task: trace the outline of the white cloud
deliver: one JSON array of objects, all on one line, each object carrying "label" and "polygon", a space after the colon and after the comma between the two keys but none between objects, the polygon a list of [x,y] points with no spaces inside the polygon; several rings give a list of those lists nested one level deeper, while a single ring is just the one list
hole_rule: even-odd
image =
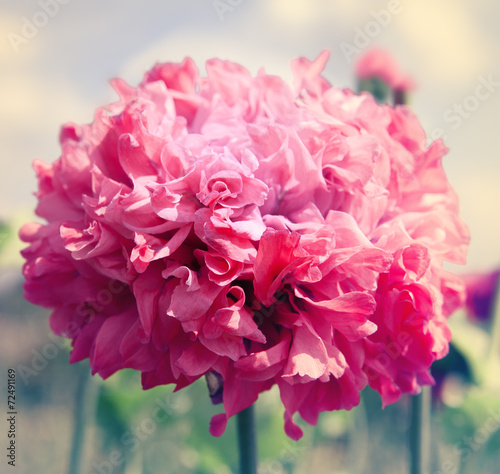
[{"label": "white cloud", "polygon": [[459,179],[454,179],[453,185],[461,197],[460,201],[461,215],[468,226],[471,233],[471,241],[468,254],[468,263],[471,268],[489,269],[494,265],[498,266],[500,262],[500,247],[499,243],[500,229],[500,190],[498,183],[498,170],[488,175],[483,173],[475,174],[471,170]]},{"label": "white cloud", "polygon": [[183,29],[167,36],[132,58],[123,66],[122,75],[132,84],[139,83],[145,71],[149,69],[157,62],[174,62],[181,61],[187,56],[194,60],[202,75],[204,75],[204,65],[206,60],[216,57],[233,61],[239,63],[249,70],[252,74],[256,74],[261,67],[265,67],[266,72],[279,75],[291,81],[291,74],[289,64],[292,58],[288,58],[271,48],[264,50],[257,44],[246,41],[244,36],[232,37],[211,34],[201,38],[194,29]]},{"label": "white cloud", "polygon": [[324,24],[329,22],[332,26],[336,24],[355,23],[365,11],[369,10],[368,6],[362,2],[350,0],[345,0],[327,1],[321,0],[317,1],[305,0],[273,0],[273,1],[258,2],[262,9],[262,13],[275,22],[276,26],[285,29],[292,27],[301,29],[305,28],[314,29],[320,23]]},{"label": "white cloud", "polygon": [[394,23],[398,35],[406,42],[406,46],[412,57],[419,62],[422,77],[426,77],[430,81],[438,81],[443,84],[460,82],[465,83],[479,74],[486,72],[490,66],[493,58],[488,43],[482,35],[481,27],[475,15],[471,4],[454,0],[422,0],[418,2],[411,2],[407,1],[405,7]]},{"label": "white cloud", "polygon": [[[0,78],[0,141],[2,145],[2,166],[5,171],[0,176],[0,216],[8,218],[23,208],[34,205],[34,199],[31,195],[36,189],[34,173],[31,169],[31,164],[34,158],[40,158],[49,162],[54,161],[59,155],[58,137],[60,126],[67,121],[88,122],[93,118],[94,104],[86,100],[82,93],[66,81],[58,81],[52,76],[41,77],[33,74],[22,73],[14,67],[6,67]],[[7,63],[13,65],[14,60]]]}]

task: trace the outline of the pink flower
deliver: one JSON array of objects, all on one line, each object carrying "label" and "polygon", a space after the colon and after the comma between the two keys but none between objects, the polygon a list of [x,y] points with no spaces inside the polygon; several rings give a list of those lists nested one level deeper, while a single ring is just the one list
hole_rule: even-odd
[{"label": "pink flower", "polygon": [[361,79],[368,79],[376,77],[383,80],[394,90],[400,90],[407,91],[415,89],[415,83],[411,77],[403,74],[394,58],[386,51],[377,48],[373,48],[363,55],[358,61],[356,65],[356,76]]},{"label": "pink flower", "polygon": [[178,390],[207,375],[214,401],[223,401],[224,411],[212,419],[212,434],[221,435],[229,418],[256,401],[260,393],[277,385],[285,408],[285,431],[296,440],[302,432],[292,419],[296,413],[313,425],[323,410],[349,409],[358,404],[360,391],[368,384],[380,392],[384,404],[396,401],[404,393],[417,393],[423,384],[433,383],[428,371],[433,361],[446,355],[450,336],[445,318],[464,300],[461,280],[442,270],[443,261],[464,262],[469,232],[458,216],[457,199],[440,165],[446,149],[440,140],[427,147],[424,132],[409,108],[378,106],[370,96],[334,89],[320,74],[328,55],[324,53],[315,61],[300,59],[293,63],[294,89],[278,77],[259,72],[256,78],[238,64],[217,60],[207,62],[207,77],[200,77],[192,60],[155,66],[136,89],[119,80],[112,81],[120,100],[97,111],[92,125],[65,124],[61,132],[62,156],[51,165],[35,161],[39,184],[37,214],[48,223],[24,225],[20,237],[30,245],[23,251],[26,299],[53,310],[50,321],[53,332],[73,339],[72,363],[88,357],[93,371],[105,378],[123,368],[141,370],[144,389],[173,382]]},{"label": "pink flower", "polygon": [[496,270],[491,272],[485,273],[468,274],[463,277],[465,284],[467,293],[465,307],[467,314],[472,320],[479,321],[489,321],[493,316],[493,312],[499,288],[500,278],[500,270]]}]

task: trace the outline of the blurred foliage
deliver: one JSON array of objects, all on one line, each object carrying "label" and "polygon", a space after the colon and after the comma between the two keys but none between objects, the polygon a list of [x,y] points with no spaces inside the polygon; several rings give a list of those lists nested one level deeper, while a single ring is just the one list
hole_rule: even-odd
[{"label": "blurred foliage", "polygon": [[0,222],[0,252],[1,252],[7,242],[11,237],[11,230],[8,225],[4,222]]},{"label": "blurred foliage", "polygon": [[[230,419],[223,437],[215,438],[208,433],[210,418],[223,410],[221,405],[212,406],[204,378],[174,394],[171,387],[158,387],[145,391],[141,389],[139,373],[131,370],[124,370],[102,383],[96,417],[102,437],[100,447],[104,460],[105,453],[117,448],[124,454],[129,465],[134,465],[140,457],[143,473],[156,473],[161,465],[162,472],[175,473],[219,474],[235,472],[237,464],[237,445],[235,425],[235,418]],[[257,406],[257,422],[259,429],[259,453],[261,461],[276,461],[284,468],[291,467],[298,459],[298,449],[284,433],[282,409],[274,394],[268,393],[261,397]],[[302,440],[297,445],[307,444],[308,440]],[[311,431],[311,427],[305,427],[306,433]],[[157,407],[163,408],[159,414]]]},{"label": "blurred foliage", "polygon": [[[488,423],[488,429],[484,428],[490,435],[500,427],[500,398],[495,394],[479,388],[474,388],[469,390],[462,405],[458,407],[448,407],[435,415],[437,421],[442,425],[446,443],[454,444],[460,443],[467,437],[472,435],[483,427]],[[491,424],[496,426],[494,431],[490,429],[490,419],[495,423]]]},{"label": "blurred foliage", "polygon": [[456,348],[464,357],[470,369],[470,377],[474,382],[479,384],[483,383],[488,376],[488,366],[486,362],[490,345],[490,335],[481,327],[470,323],[463,311],[459,311],[450,318],[449,323],[453,334],[452,339],[453,343]]},{"label": "blurred foliage", "polygon": [[21,267],[23,260],[20,251],[27,246],[27,245],[18,238],[18,232],[21,226],[25,223],[39,219],[30,212],[28,213],[21,213],[0,222],[0,269],[7,268],[17,268]]},{"label": "blurred foliage", "polygon": [[[473,388],[468,392],[462,405],[458,407],[449,407],[434,414],[434,423],[437,428],[436,433],[449,448],[448,459],[454,459],[454,465],[461,467],[453,472],[470,473],[496,473],[500,464],[500,400],[499,395],[483,388]],[[495,465],[496,469],[491,471],[488,465]]]}]

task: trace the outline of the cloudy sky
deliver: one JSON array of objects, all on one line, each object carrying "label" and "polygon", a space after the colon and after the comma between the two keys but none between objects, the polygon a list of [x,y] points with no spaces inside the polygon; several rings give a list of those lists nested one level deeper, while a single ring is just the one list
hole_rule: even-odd
[{"label": "cloudy sky", "polygon": [[34,203],[35,180],[30,164],[34,157],[50,162],[58,157],[58,133],[60,125],[66,121],[90,122],[96,107],[115,99],[107,80],[118,75],[135,85],[145,70],[158,61],[176,61],[190,55],[203,71],[203,62],[212,56],[239,61],[254,73],[262,66],[271,73],[290,77],[289,61],[298,56],[316,57],[324,48],[332,52],[324,75],[337,87],[354,87],[353,64],[362,52],[373,46],[384,47],[395,56],[404,70],[412,74],[419,86],[412,98],[412,104],[429,136],[442,134],[451,150],[445,161],[446,171],[461,200],[462,215],[470,227],[472,236],[468,269],[488,269],[500,265],[500,158],[498,113],[500,104],[500,34],[498,27],[500,4],[492,0],[418,0],[185,0],[181,1],[95,0],[50,0],[24,1],[0,0],[0,140],[3,171],[0,178],[0,218],[9,219],[20,213],[28,214]]}]

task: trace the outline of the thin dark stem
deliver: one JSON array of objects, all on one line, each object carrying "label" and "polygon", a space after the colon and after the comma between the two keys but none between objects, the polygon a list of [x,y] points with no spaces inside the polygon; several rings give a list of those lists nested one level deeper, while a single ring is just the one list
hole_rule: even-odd
[{"label": "thin dark stem", "polygon": [[499,355],[500,337],[500,278],[497,282],[494,294],[494,301],[493,308],[491,313],[490,318],[491,323],[490,330],[491,337],[488,357],[488,361],[493,372],[489,373],[495,373],[494,369],[496,361]]},{"label": "thin dark stem", "polygon": [[237,416],[237,422],[238,440],[240,459],[240,474],[257,474],[257,453],[256,436],[254,416],[254,408],[252,404],[251,406],[240,412]]},{"label": "thin dark stem", "polygon": [[411,421],[409,437],[410,449],[410,474],[421,474],[429,472],[430,446],[430,388],[425,386],[420,394],[411,398]]},{"label": "thin dark stem", "polygon": [[407,94],[405,90],[398,89],[394,89],[396,90],[393,90],[393,98],[394,106],[399,105],[403,105],[407,104]]}]

